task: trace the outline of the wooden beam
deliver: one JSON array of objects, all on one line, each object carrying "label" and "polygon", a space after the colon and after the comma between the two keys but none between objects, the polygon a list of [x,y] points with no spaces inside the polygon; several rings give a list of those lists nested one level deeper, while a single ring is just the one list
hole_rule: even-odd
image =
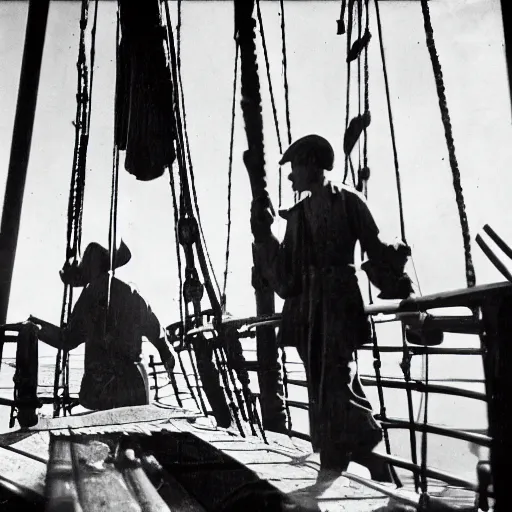
[{"label": "wooden beam", "polygon": [[0,325],[6,322],[13,273],[27,172],[37,100],[40,73],[49,7],[49,0],[30,0],[28,12],[24,49],[11,149],[7,180],[4,197],[2,219],[0,227]]}]

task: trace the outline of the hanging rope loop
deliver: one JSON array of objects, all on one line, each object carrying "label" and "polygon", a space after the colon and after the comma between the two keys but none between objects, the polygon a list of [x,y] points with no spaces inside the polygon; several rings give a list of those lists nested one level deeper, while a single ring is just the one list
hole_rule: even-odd
[{"label": "hanging rope loop", "polygon": [[[197,253],[197,257],[208,296],[211,304],[217,315],[221,315],[220,297],[221,293],[209,255],[202,227],[189,142],[186,121],[185,101],[181,76],[181,60],[180,55],[181,41],[180,37],[181,31],[181,0],[178,4],[177,48],[176,47],[169,8],[167,1],[163,1],[166,36],[165,41],[170,58],[170,63],[173,86],[173,107],[176,123],[176,140],[178,170],[180,179],[182,216],[197,219],[196,224],[199,233],[194,241]],[[186,254],[187,266],[191,267],[195,266],[194,255],[189,250]]]},{"label": "hanging rope loop", "polygon": [[[86,163],[91,115],[91,99],[92,95],[94,62],[98,4],[98,0],[95,3],[95,11],[93,23],[90,55],[91,67],[90,76],[87,64],[85,37],[88,22],[89,0],[82,0],[81,11],[79,48],[77,62],[77,91],[76,98],[77,104],[75,120],[73,124],[75,128],[75,141],[67,215],[66,248],[65,262],[61,274],[75,269],[80,256],[82,233],[82,224],[86,170]],[[69,356],[67,351],[58,349],[55,364],[53,393],[54,397],[54,417],[60,416],[61,409],[67,415],[71,406],[69,395]],[[71,284],[65,284],[60,319],[62,337],[72,311],[73,301],[73,289]]]},{"label": "hanging rope loop", "polygon": [[[244,405],[244,394],[240,389],[232,372],[232,360],[224,353],[224,349],[218,338],[208,339],[201,334],[189,336],[184,334],[192,327],[198,328],[202,325],[205,312],[201,308],[204,291],[208,293],[214,317],[218,321],[221,317],[224,305],[215,294],[210,277],[215,281],[218,293],[222,298],[208,252],[202,229],[187,132],[183,86],[181,81],[180,54],[181,1],[178,1],[177,51],[175,45],[169,10],[167,2],[163,2],[167,33],[166,41],[169,51],[174,90],[174,107],[176,122],[177,169],[179,178],[180,202],[178,215],[176,187],[173,174],[170,170],[172,192],[175,209],[175,231],[180,277],[180,326],[173,333],[181,338],[181,346],[187,349],[196,383],[195,389],[191,391],[204,413],[208,414],[203,396],[205,394],[219,423],[227,427],[232,419],[238,427],[241,435],[245,436],[242,421],[248,421],[249,415],[245,413],[250,409]],[[183,248],[185,259],[184,280],[182,274],[180,244]],[[195,248],[204,284],[200,280],[193,249]]]}]

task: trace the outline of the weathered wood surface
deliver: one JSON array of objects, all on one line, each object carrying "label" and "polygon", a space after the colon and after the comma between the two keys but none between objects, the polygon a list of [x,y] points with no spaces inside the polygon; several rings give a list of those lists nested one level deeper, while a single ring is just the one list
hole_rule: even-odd
[{"label": "weathered wood surface", "polygon": [[131,424],[161,420],[165,420],[169,418],[189,418],[196,417],[197,413],[172,406],[160,407],[154,404],[139,406],[127,407],[103,411],[87,413],[65,417],[55,418],[40,418],[38,424],[30,429],[32,431],[55,430],[67,428],[76,429],[86,427]]},{"label": "weathered wood surface", "polygon": [[[280,490],[295,497],[298,501],[303,498],[316,500],[321,510],[356,512],[366,512],[387,509],[389,498],[380,492],[344,477],[339,478],[328,484],[319,485],[315,484],[319,471],[319,464],[314,457],[309,456],[311,451],[310,444],[301,440],[289,438],[282,434],[267,432],[267,439],[271,445],[266,445],[258,438],[249,436],[243,439],[228,431],[210,430],[203,426],[199,429],[193,422],[187,421],[171,420],[173,427],[182,432],[190,432],[245,465],[261,478],[267,480]],[[449,502],[460,506],[471,504],[474,500],[474,493],[454,488],[442,482],[433,482],[429,489],[430,494],[447,498]],[[348,469],[349,473],[369,478],[368,471],[357,464],[350,464]],[[410,498],[413,494],[408,491],[400,491]],[[391,490],[396,490],[394,486],[383,484]],[[406,487],[411,489],[412,485]]]},{"label": "weathered wood surface", "polygon": [[166,475],[166,482],[159,491],[171,510],[178,510],[181,512],[206,512],[204,508],[182,487],[180,483],[175,480],[171,475]]},{"label": "weathered wood surface", "polygon": [[[3,478],[29,489],[38,495],[42,497],[44,494],[46,471],[46,464],[34,460],[17,453],[12,452],[0,447],[0,476]],[[47,444],[46,451],[48,451]]]},{"label": "weathered wood surface", "polygon": [[54,442],[50,449],[52,451],[49,462],[47,466],[46,488],[47,506],[48,512],[63,510],[67,510],[81,512],[80,503],[77,486],[75,481],[71,445],[59,439]]},{"label": "weathered wood surface", "polygon": [[[90,434],[118,432],[148,435],[161,431],[190,433],[244,465],[259,477],[266,480],[283,492],[297,500],[314,499],[322,511],[368,512],[385,509],[389,499],[381,493],[370,489],[343,476],[327,484],[316,484],[319,468],[318,462],[310,453],[309,443],[279,434],[267,432],[268,445],[257,437],[249,436],[242,438],[236,432],[217,428],[203,418],[195,420],[179,409],[165,410],[149,406],[134,409],[139,422],[128,422],[128,410],[106,411],[79,416],[46,420],[47,431],[40,430],[42,425],[36,430],[0,435],[0,443],[26,453],[26,456],[1,448],[2,464],[0,468],[0,476],[16,481],[39,494],[44,495],[46,465],[29,457],[36,456],[42,460],[48,460],[49,440],[50,431],[60,434]],[[444,484],[430,486],[430,492],[439,496],[450,494],[450,489]],[[474,495],[455,493],[452,501],[462,505],[471,500]],[[351,464],[348,471],[364,476],[359,465]],[[176,486],[176,500],[181,500],[185,491]],[[197,504],[191,504],[190,510],[201,510]],[[115,424],[106,424],[109,418],[114,420]],[[110,496],[106,489],[103,497]]]},{"label": "weathered wood surface", "polygon": [[[319,466],[305,461],[306,443],[297,443],[299,447],[295,446],[296,440],[285,441],[286,435],[272,434],[273,439],[269,439],[269,445],[264,444],[259,438],[249,436],[243,439],[239,437],[236,441],[229,439],[232,435],[227,432],[219,437],[219,430],[210,431],[205,427],[197,428],[193,422],[170,420],[176,428],[193,434],[246,466],[260,478],[267,480],[281,491],[292,496],[299,501],[303,499],[315,499],[322,511],[359,511],[363,512],[376,510],[386,505],[389,499],[380,493],[342,477],[325,486],[315,484],[318,476]],[[357,465],[352,465],[351,470]]]}]

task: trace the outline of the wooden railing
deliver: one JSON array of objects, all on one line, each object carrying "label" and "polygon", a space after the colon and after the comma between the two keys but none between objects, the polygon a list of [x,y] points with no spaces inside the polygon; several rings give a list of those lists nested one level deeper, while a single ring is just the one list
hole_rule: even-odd
[{"label": "wooden railing", "polygon": [[[504,309],[512,296],[512,286],[510,282],[500,282],[452,291],[411,298],[398,302],[372,305],[366,307],[367,314],[372,316],[376,322],[402,322],[406,325],[417,325],[427,311],[429,316],[428,328],[447,332],[481,336],[481,348],[408,345],[409,355],[452,355],[479,356],[483,358],[486,388],[485,392],[469,390],[462,387],[434,384],[416,380],[408,382],[392,379],[379,379],[383,388],[406,389],[421,393],[432,393],[455,396],[486,402],[488,406],[489,431],[487,435],[430,424],[414,423],[396,418],[380,418],[385,429],[408,429],[465,441],[491,448],[495,480],[503,476],[502,458],[496,444],[503,443],[505,421],[497,411],[495,391],[502,381],[511,378],[503,370],[503,358],[496,358],[507,346],[507,335],[499,324],[499,319],[504,317]],[[207,333],[212,333],[212,343],[220,342],[216,335],[225,328],[236,329],[240,339],[253,338],[255,330],[261,326],[280,326],[281,314],[264,317],[225,318],[219,319],[213,318],[199,329],[187,329],[185,338]],[[478,484],[434,468],[423,468],[429,478],[442,480],[449,484],[477,491]],[[428,310],[463,307],[479,311],[479,316],[437,316]],[[422,471],[422,466],[392,455],[378,454],[393,465],[417,473]],[[404,348],[396,346],[379,347],[379,353],[400,353]],[[308,409],[308,403],[287,399],[287,406],[293,408]],[[378,386],[377,380],[373,377],[362,377],[362,383],[368,386]],[[287,378],[287,385],[307,386],[305,380]],[[258,361],[248,361],[246,367],[247,371],[258,371]],[[154,389],[159,388],[156,377],[158,364],[153,361]],[[309,441],[309,435],[295,431],[289,431],[292,435]],[[374,350],[373,346],[362,346],[363,351]],[[499,442],[492,433],[501,433]],[[495,484],[496,495],[501,487]]]}]

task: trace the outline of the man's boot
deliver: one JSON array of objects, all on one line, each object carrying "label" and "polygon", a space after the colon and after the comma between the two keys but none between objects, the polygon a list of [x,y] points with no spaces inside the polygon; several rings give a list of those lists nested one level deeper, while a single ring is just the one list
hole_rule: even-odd
[{"label": "man's boot", "polygon": [[388,463],[370,451],[366,452],[361,452],[353,454],[351,459],[352,461],[365,467],[369,470],[372,480],[389,483],[393,483],[393,480],[390,468]]}]

